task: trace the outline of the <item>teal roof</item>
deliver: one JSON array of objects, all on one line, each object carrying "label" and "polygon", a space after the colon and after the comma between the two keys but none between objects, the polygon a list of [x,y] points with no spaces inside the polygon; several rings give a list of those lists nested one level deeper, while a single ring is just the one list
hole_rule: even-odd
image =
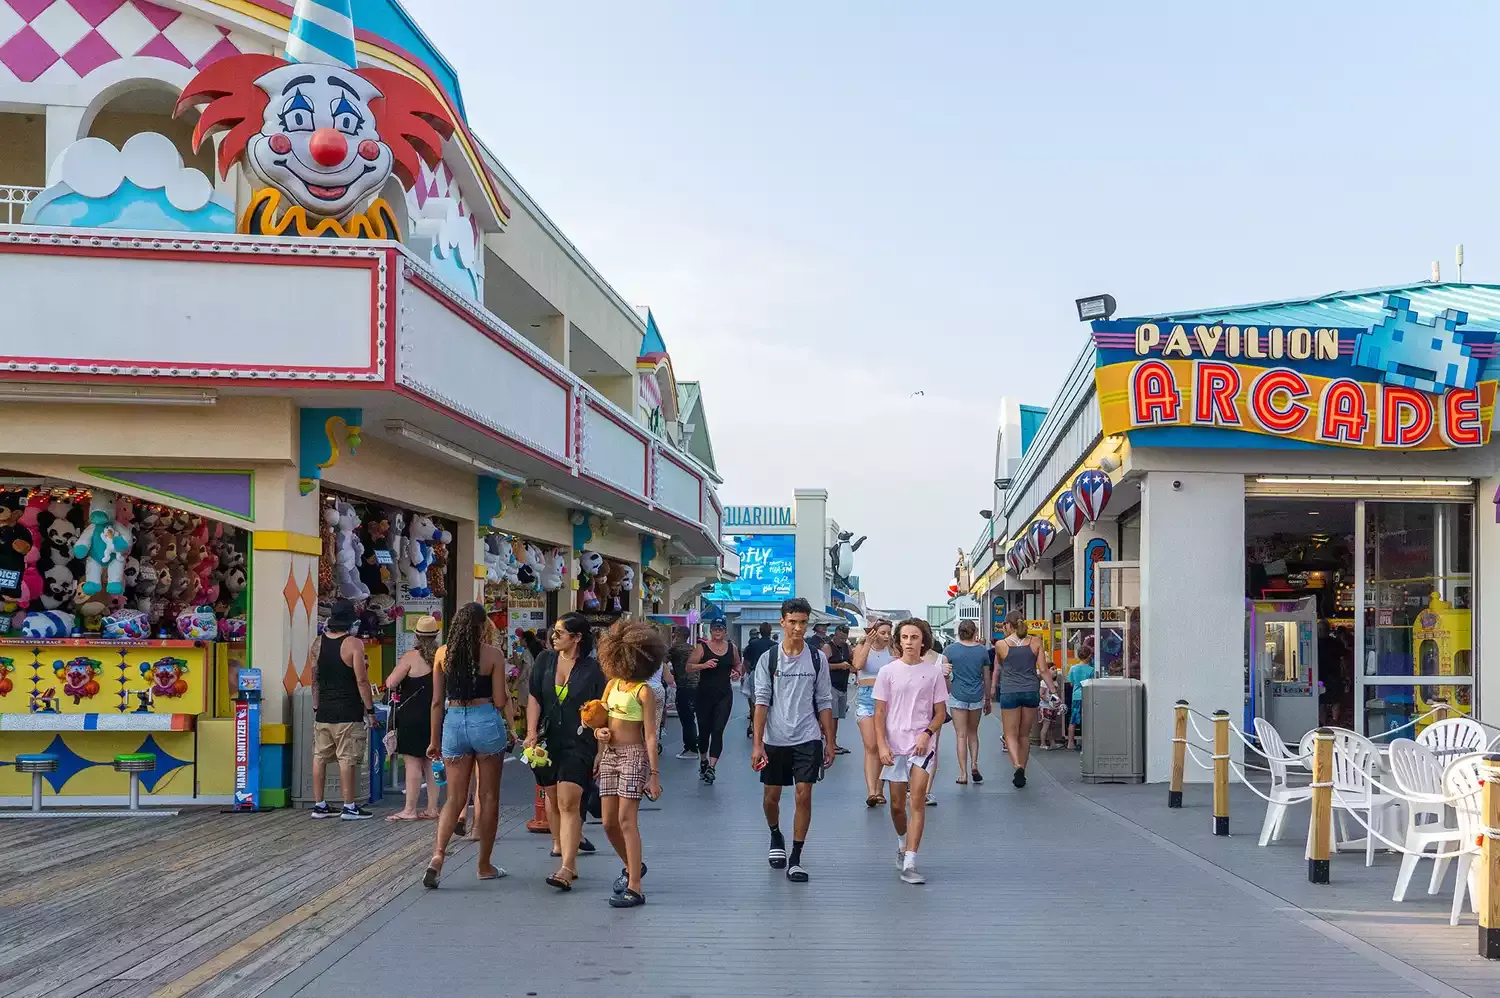
[{"label": "teal roof", "polygon": [[1023,456],[1030,447],[1048,412],[1046,407],[1019,405],[1021,421],[1022,451]]},{"label": "teal roof", "polygon": [[390,42],[423,61],[447,92],[460,115],[467,117],[457,73],[397,0],[353,0],[353,18],[356,28],[370,33]]},{"label": "teal roof", "polygon": [[666,347],[654,320],[654,316],[648,310],[647,314],[645,331],[638,356],[643,358],[653,355],[666,353]]},{"label": "teal roof", "polygon": [[1325,327],[1368,327],[1382,316],[1385,295],[1399,294],[1410,299],[1414,310],[1423,315],[1434,315],[1449,307],[1469,314],[1469,324],[1477,328],[1500,325],[1500,285],[1447,282],[1440,283],[1422,282],[1414,284],[1332,293],[1319,297],[1225,307],[1214,309],[1119,319],[1115,321],[1198,324]]}]

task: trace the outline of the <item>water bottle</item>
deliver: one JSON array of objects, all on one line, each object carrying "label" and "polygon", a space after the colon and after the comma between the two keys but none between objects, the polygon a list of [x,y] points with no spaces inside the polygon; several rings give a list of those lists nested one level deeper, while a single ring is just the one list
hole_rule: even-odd
[{"label": "water bottle", "polygon": [[436,785],[442,787],[446,786],[446,773],[445,766],[441,758],[433,762],[433,774]]}]

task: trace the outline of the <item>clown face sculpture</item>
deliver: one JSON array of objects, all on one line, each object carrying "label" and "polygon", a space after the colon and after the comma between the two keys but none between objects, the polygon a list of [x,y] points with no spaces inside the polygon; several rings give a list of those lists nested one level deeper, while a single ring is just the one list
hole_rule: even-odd
[{"label": "clown face sculpture", "polygon": [[269,96],[259,133],[250,138],[245,155],[246,165],[262,183],[286,193],[292,201],[316,216],[345,218],[373,197],[393,171],[394,158],[390,146],[381,141],[371,103],[383,95],[358,74],[330,67],[291,64],[261,76],[254,84]]},{"label": "clown face sculpture", "polygon": [[442,144],[455,130],[440,101],[415,79],[392,71],[286,61],[266,55],[245,54],[219,60],[198,74],[183,92],[176,112],[202,107],[194,135],[194,148],[223,131],[218,157],[219,172],[226,177],[233,164],[242,159],[260,188],[240,224],[241,231],[258,234],[400,238],[389,206],[375,196],[392,174],[409,190],[420,175],[421,160],[434,167],[441,158]]}]

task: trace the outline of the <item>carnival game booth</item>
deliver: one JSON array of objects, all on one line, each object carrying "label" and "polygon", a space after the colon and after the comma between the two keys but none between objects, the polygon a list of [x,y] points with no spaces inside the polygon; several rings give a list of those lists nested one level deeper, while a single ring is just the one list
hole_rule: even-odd
[{"label": "carnival game booth", "polygon": [[230,735],[232,671],[246,660],[249,625],[248,532],[196,513],[64,481],[0,474],[0,770],[0,806],[36,804],[35,791],[42,788],[48,806],[115,805],[131,802],[137,785],[148,800],[173,803],[200,802],[202,783],[228,788],[234,761]]}]

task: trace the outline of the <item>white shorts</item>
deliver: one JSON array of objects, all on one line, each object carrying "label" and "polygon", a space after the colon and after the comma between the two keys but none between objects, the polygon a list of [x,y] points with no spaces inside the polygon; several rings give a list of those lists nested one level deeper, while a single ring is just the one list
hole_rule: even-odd
[{"label": "white shorts", "polygon": [[930,775],[936,763],[936,749],[934,745],[926,756],[896,755],[891,765],[883,767],[880,776],[880,780],[897,783],[909,783],[911,769],[918,768]]}]

